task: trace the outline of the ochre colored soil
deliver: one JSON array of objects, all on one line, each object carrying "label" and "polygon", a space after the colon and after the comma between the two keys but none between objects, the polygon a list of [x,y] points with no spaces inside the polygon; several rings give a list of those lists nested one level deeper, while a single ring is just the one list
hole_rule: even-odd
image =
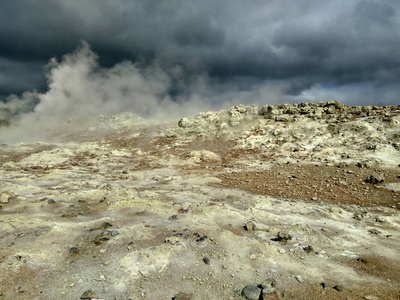
[{"label": "ochre colored soil", "polygon": [[[236,188],[260,194],[286,198],[323,202],[336,203],[354,204],[362,206],[383,206],[400,209],[400,193],[383,188],[383,185],[387,182],[400,182],[400,169],[367,169],[354,166],[348,166],[341,168],[333,166],[300,165],[292,164],[285,165],[277,165],[266,171],[246,171],[223,174],[219,177],[222,181],[221,185],[230,188]],[[385,182],[381,184],[376,184],[368,183],[367,180],[373,172],[379,172],[384,174]]]}]

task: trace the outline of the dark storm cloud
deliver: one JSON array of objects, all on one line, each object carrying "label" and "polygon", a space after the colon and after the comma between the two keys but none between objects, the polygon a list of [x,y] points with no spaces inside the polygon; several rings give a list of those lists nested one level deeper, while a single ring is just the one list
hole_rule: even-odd
[{"label": "dark storm cloud", "polygon": [[[109,68],[120,62],[128,60],[144,68],[156,63],[169,77],[167,89],[172,98],[192,97],[197,83],[204,88],[199,94],[221,100],[220,94],[248,93],[250,101],[266,101],[254,98],[264,86],[285,86],[281,98],[295,101],[324,99],[333,95],[343,102],[363,104],[375,103],[374,97],[380,92],[385,98],[380,101],[386,104],[397,104],[398,80],[400,76],[400,38],[398,32],[400,25],[400,2],[396,0],[375,0],[329,1],[311,0],[291,1],[287,0],[243,1],[235,0],[229,1],[207,0],[197,1],[175,0],[164,1],[146,0],[68,0],[17,0],[0,2],[0,96],[4,101],[10,93],[20,94],[26,90],[37,89],[42,92],[46,91],[43,65],[55,56],[60,57],[75,50],[82,40],[87,41],[99,58],[100,65]],[[218,94],[204,93],[206,88]]]}]

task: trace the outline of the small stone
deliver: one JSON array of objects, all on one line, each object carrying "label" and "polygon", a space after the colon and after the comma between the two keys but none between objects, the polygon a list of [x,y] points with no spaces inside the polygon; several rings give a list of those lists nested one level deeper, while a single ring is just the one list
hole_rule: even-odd
[{"label": "small stone", "polygon": [[248,285],[242,290],[241,295],[247,299],[252,300],[258,300],[260,296],[261,290],[261,289],[254,285]]},{"label": "small stone", "polygon": [[304,279],[300,276],[302,275],[297,275],[296,278],[300,283],[304,283]]},{"label": "small stone", "polygon": [[292,237],[289,233],[282,231],[281,231],[277,233],[277,237],[278,241],[287,241],[292,239]]},{"label": "small stone", "polygon": [[203,261],[205,264],[210,264],[210,258],[206,257],[205,258],[204,256]]},{"label": "small stone", "polygon": [[272,287],[276,285],[274,280],[269,278],[268,278],[261,283],[261,287],[262,289],[266,289]]},{"label": "small stone", "polygon": [[376,229],[372,229],[368,230],[369,233],[378,235],[378,234],[382,233],[378,230]]},{"label": "small stone", "polygon": [[323,289],[329,289],[329,286],[325,283],[323,282],[319,285],[321,285]]},{"label": "small stone", "polygon": [[78,254],[79,253],[79,249],[76,247],[72,247],[71,249],[70,247],[69,253],[72,254]]},{"label": "small stone", "polygon": [[57,202],[53,199],[51,197],[50,200],[49,198],[47,202],[50,204],[53,204]]},{"label": "small stone", "polygon": [[304,247],[304,251],[307,253],[312,253],[314,250],[312,246],[310,245],[306,246],[308,247]]},{"label": "small stone", "polygon": [[106,229],[113,226],[112,224],[108,222],[104,222],[100,227],[101,228]]},{"label": "small stone", "polygon": [[175,245],[179,243],[179,238],[174,236],[166,238],[164,242],[169,243],[173,245]]},{"label": "small stone", "polygon": [[358,260],[357,261],[365,264],[369,264],[368,263],[367,259],[363,258],[364,257],[360,257],[356,259]]},{"label": "small stone", "polygon": [[98,296],[95,294],[93,290],[88,290],[84,292],[80,298],[81,300],[85,300],[98,299]]},{"label": "small stone", "polygon": [[380,173],[374,172],[374,173],[370,175],[370,176],[366,181],[370,183],[375,184],[383,183],[385,180],[384,175]]},{"label": "small stone", "polygon": [[188,294],[180,292],[181,293],[176,294],[173,299],[174,300],[190,300],[192,296],[191,294]]},{"label": "small stone", "polygon": [[279,290],[275,280],[268,278],[266,280],[262,282],[260,286],[262,287],[262,300],[277,300],[281,299]]},{"label": "small stone", "polygon": [[173,215],[172,215],[167,219],[170,220],[175,220],[179,217],[175,214]]},{"label": "small stone", "polygon": [[5,192],[3,192],[2,194],[1,192],[0,199],[0,203],[5,204],[9,203],[10,198],[11,200],[11,195],[9,193]]},{"label": "small stone", "polygon": [[342,292],[343,290],[343,286],[339,285],[335,286],[332,288],[339,292]]},{"label": "small stone", "polygon": [[256,224],[252,221],[246,221],[244,227],[245,230],[248,231],[255,231],[256,229]]},{"label": "small stone", "polygon": [[277,251],[281,254],[285,254],[286,252],[286,250],[284,249],[280,249]]},{"label": "small stone", "polygon": [[120,233],[116,230],[112,230],[114,231],[111,231],[110,235],[113,237],[119,234]]}]

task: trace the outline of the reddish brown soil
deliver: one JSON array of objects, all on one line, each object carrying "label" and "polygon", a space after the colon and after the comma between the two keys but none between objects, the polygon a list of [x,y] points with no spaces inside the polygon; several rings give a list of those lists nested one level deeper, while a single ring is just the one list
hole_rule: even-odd
[{"label": "reddish brown soil", "polygon": [[[335,166],[321,166],[288,164],[286,165],[277,165],[268,170],[256,172],[255,171],[245,172],[247,171],[224,174],[220,176],[222,186],[230,188],[236,188],[260,194],[288,198],[322,202],[337,203],[354,204],[362,206],[374,206],[378,205],[400,209],[400,192],[389,191],[381,186],[386,182],[400,182],[400,169],[369,169],[359,168],[355,166],[348,166],[344,168],[340,168]],[[384,174],[385,182],[381,184],[374,184],[365,182],[373,172],[379,172]]]}]

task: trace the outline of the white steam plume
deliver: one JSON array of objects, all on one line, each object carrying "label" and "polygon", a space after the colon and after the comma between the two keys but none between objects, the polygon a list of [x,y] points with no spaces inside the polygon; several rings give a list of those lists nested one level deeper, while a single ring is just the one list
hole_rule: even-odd
[{"label": "white steam plume", "polygon": [[235,83],[231,83],[224,86],[213,84],[206,73],[193,77],[192,81],[184,87],[184,93],[173,100],[168,93],[173,80],[185,82],[183,78],[185,75],[178,65],[165,71],[155,60],[151,65],[143,66],[126,61],[117,64],[111,68],[104,68],[99,65],[97,56],[91,49],[88,43],[82,42],[75,52],[65,55],[60,62],[53,57],[47,67],[48,91],[44,93],[26,92],[19,98],[15,96],[10,96],[7,103],[1,104],[0,109],[4,112],[0,117],[9,118],[18,115],[14,120],[16,127],[8,129],[6,133],[0,129],[0,143],[2,137],[11,136],[23,138],[27,136],[43,138],[43,134],[57,123],[68,118],[75,118],[95,116],[103,113],[112,114],[127,112],[131,112],[140,116],[162,119],[175,118],[204,111],[225,108],[242,103],[247,104],[278,103],[282,99],[287,87],[284,83],[276,82],[267,82],[256,84],[251,90],[241,91],[235,87]]}]

